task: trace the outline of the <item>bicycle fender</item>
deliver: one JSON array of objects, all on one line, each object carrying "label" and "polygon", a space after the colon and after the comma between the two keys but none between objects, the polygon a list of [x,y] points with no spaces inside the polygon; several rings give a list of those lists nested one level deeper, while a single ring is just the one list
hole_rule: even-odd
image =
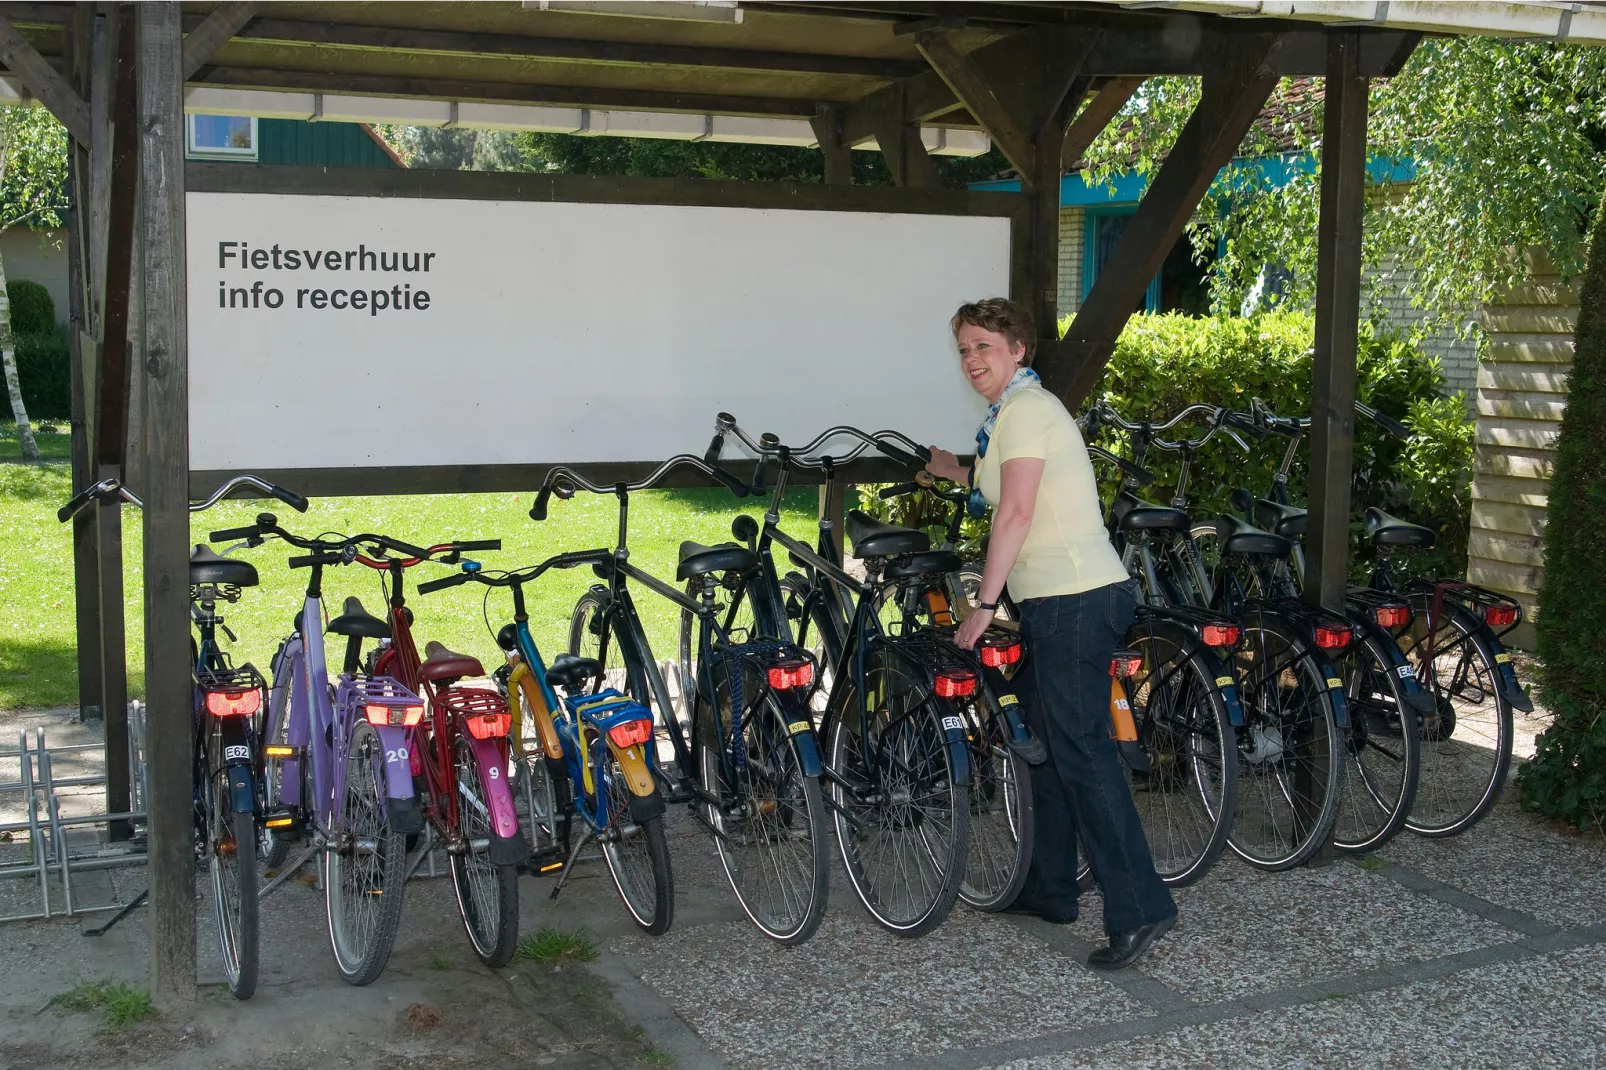
[{"label": "bicycle fender", "polygon": [[642,745],[622,748],[613,745],[610,740],[608,745],[625,777],[627,786],[635,799],[647,798],[656,792],[656,785],[649,770],[646,754]]},{"label": "bicycle fender", "polygon": [[231,807],[234,813],[255,812],[254,770],[256,754],[246,718],[242,717],[215,718],[220,738]]},{"label": "bicycle fender", "polygon": [[500,739],[476,739],[464,731],[461,736],[469,745],[479,776],[479,787],[487,796],[482,801],[488,811],[495,837],[523,840],[517,822],[516,812],[507,776],[508,761]]},{"label": "bicycle fender", "polygon": [[822,762],[817,738],[814,729],[811,709],[797,691],[773,692],[793,743],[801,774],[806,777],[820,777],[822,770]]},{"label": "bicycle fender", "polygon": [[250,813],[255,811],[253,779],[249,766],[242,764],[232,764],[227,767],[227,776],[232,810],[236,813]]},{"label": "bicycle fender", "polygon": [[951,701],[933,696],[931,700],[934,704],[938,719],[943,731],[956,785],[967,786],[971,783],[972,773],[968,740],[963,718]]},{"label": "bicycle fender", "polygon": [[1283,634],[1298,637],[1307,654],[1315,660],[1318,670],[1333,701],[1335,728],[1349,728],[1349,706],[1343,680],[1335,668],[1319,647],[1315,646],[1311,626],[1303,622],[1296,622],[1286,615],[1275,611],[1262,609],[1245,615],[1245,620],[1253,616],[1272,622]]},{"label": "bicycle fender", "polygon": [[1318,656],[1317,661],[1334,706],[1334,718],[1336,727],[1343,729],[1350,727],[1349,703],[1343,680],[1335,666],[1325,658]]},{"label": "bicycle fender", "polygon": [[1036,766],[1045,763],[1048,756],[1045,742],[1037,737],[1025,722],[1023,709],[1007,678],[998,669],[983,667],[983,682],[993,696],[1009,730],[1010,735],[1008,746],[1030,765]]},{"label": "bicycle fender", "polygon": [[1421,686],[1414,669],[1391,633],[1379,625],[1367,614],[1352,614],[1350,618],[1352,626],[1369,638],[1377,641],[1375,645],[1383,649],[1388,660],[1388,669],[1397,678],[1406,701],[1417,713],[1425,715],[1436,714],[1437,708],[1433,696]]},{"label": "bicycle fender", "polygon": [[1512,707],[1525,713],[1533,713],[1533,703],[1518,680],[1504,646],[1485,622],[1460,604],[1446,600],[1445,610],[1457,618],[1468,631],[1486,644],[1493,658],[1498,679],[1496,685],[1501,695]]},{"label": "bicycle fender", "polygon": [[388,798],[395,800],[411,799],[414,795],[409,732],[403,726],[375,726],[383,751]]},{"label": "bicycle fender", "polygon": [[1157,635],[1166,635],[1178,647],[1190,650],[1192,656],[1198,658],[1226,707],[1229,721],[1235,728],[1244,727],[1246,719],[1239,693],[1235,671],[1212,649],[1204,644],[1195,629],[1179,622],[1159,616],[1151,616],[1133,624],[1123,642],[1131,645],[1134,636],[1147,632]]},{"label": "bicycle fender", "polygon": [[631,801],[631,817],[635,823],[640,824],[663,815],[666,810],[665,800],[660,792],[655,791],[647,796],[633,795]]}]

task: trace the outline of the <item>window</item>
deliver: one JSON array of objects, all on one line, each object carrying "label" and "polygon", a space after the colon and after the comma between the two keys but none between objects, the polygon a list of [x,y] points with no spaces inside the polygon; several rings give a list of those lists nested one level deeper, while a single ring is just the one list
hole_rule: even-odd
[{"label": "window", "polygon": [[[1216,257],[1208,257],[1203,265],[1194,261],[1191,242],[1186,232],[1178,239],[1136,306],[1135,311],[1153,313],[1175,311],[1197,316],[1208,315],[1210,306],[1209,279]],[[1112,209],[1091,209],[1087,211],[1083,279],[1083,301],[1122,236],[1136,209],[1123,207]]]},{"label": "window", "polygon": [[[1089,208],[1086,217],[1087,229],[1084,254],[1083,293],[1084,301],[1094,282],[1122,236],[1136,208],[1123,208],[1111,210],[1101,210]],[[1159,307],[1159,280],[1158,275],[1146,290],[1135,311],[1157,311]]]},{"label": "window", "polygon": [[257,118],[214,115],[188,115],[186,119],[187,132],[186,153],[188,158],[242,160],[254,161],[258,159]]}]

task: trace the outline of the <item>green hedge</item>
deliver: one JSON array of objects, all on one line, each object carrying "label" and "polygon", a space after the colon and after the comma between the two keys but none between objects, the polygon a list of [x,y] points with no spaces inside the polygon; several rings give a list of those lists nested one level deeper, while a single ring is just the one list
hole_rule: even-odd
[{"label": "green hedge", "polygon": [[48,290],[41,284],[26,280],[8,280],[6,286],[10,307],[11,324],[14,334],[33,334],[50,330],[56,325],[56,318],[53,300]]},{"label": "green hedge", "polygon": [[[1364,328],[1358,363],[1358,392],[1361,400],[1412,427],[1414,437],[1402,443],[1368,420],[1357,417],[1352,563],[1358,579],[1370,566],[1372,557],[1360,536],[1360,517],[1369,504],[1434,528],[1441,534],[1436,551],[1400,560],[1408,573],[1461,576],[1465,570],[1473,428],[1462,396],[1442,397],[1443,379],[1435,360],[1398,335],[1368,325]],[[1310,314],[1282,312],[1244,318],[1198,318],[1175,314],[1134,316],[1122,333],[1099,390],[1126,419],[1163,419],[1192,402],[1218,403],[1245,409],[1256,396],[1282,415],[1309,413],[1314,325]],[[1239,485],[1267,497],[1286,439],[1251,440],[1248,455],[1223,435],[1196,456],[1190,475],[1190,512],[1203,519],[1227,511],[1230,491]],[[938,522],[938,511],[928,499],[904,498],[890,508],[868,493],[860,496],[865,508],[900,523],[922,526]],[[1158,480],[1143,492],[1152,500],[1169,502],[1179,470],[1175,456],[1152,450],[1148,462]],[[1288,484],[1291,502],[1303,503],[1309,438]],[[1123,435],[1104,431],[1099,443],[1122,455],[1129,454]],[[985,526],[971,521],[966,528],[966,549],[973,551]],[[1099,468],[1106,502],[1114,486],[1108,469]]]},{"label": "green hedge", "polygon": [[16,334],[15,339],[18,374],[24,401],[31,420],[55,419],[64,420],[70,416],[70,364],[67,329],[64,325],[56,325],[41,331]]}]

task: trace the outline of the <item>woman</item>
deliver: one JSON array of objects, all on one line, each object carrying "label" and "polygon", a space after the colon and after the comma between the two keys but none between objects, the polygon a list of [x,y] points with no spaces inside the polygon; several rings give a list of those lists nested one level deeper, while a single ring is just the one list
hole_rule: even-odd
[{"label": "woman", "polygon": [[1093,951],[1089,966],[1117,970],[1133,963],[1176,922],[1176,907],[1157,873],[1109,733],[1109,663],[1136,611],[1136,591],[1102,525],[1094,474],[1080,431],[1062,403],[1044,388],[1029,366],[1036,337],[1029,313],[1004,298],[962,305],[951,321],[964,375],[992,407],[977,434],[976,464],[968,470],[952,454],[934,447],[928,469],[934,476],[971,485],[973,513],[992,505],[995,512],[979,596],[982,609],[960,624],[955,642],[971,649],[990,622],[1006,584],[1018,607],[1028,654],[1023,689],[1029,721],[1050,755],[1033,777],[1036,829],[1034,854],[1026,883],[1011,909],[1063,925],[1077,919],[1077,830],[1104,896],[1104,919],[1110,946]]}]

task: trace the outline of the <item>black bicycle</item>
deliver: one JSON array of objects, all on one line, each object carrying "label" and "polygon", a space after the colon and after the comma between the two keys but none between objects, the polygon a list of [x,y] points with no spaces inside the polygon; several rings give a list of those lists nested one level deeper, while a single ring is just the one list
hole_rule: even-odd
[{"label": "black bicycle", "polygon": [[[571,620],[570,653],[594,659],[604,668],[603,681],[655,709],[675,755],[675,777],[666,789],[670,800],[689,802],[693,814],[713,837],[724,870],[746,915],[766,935],[782,944],[801,944],[817,930],[827,904],[829,867],[825,841],[826,806],[820,784],[821,764],[807,697],[815,681],[817,665],[807,652],[782,639],[734,632],[722,623],[718,591],[749,582],[760,565],[753,551],[731,543],[709,546],[682,542],[676,579],[687,585],[685,592],[628,563],[629,493],[655,487],[673,469],[690,466],[717,479],[741,497],[747,488],[716,466],[687,454],[668,460],[643,481],[599,487],[566,467],[549,470],[530,515],[544,519],[551,496],[570,498],[577,488],[616,495],[619,502],[618,543],[612,554],[595,566],[601,582],[578,601]],[[684,725],[648,643],[630,592],[632,580],[668,599],[697,622],[697,668],[681,678],[683,692],[691,684]]]}]

